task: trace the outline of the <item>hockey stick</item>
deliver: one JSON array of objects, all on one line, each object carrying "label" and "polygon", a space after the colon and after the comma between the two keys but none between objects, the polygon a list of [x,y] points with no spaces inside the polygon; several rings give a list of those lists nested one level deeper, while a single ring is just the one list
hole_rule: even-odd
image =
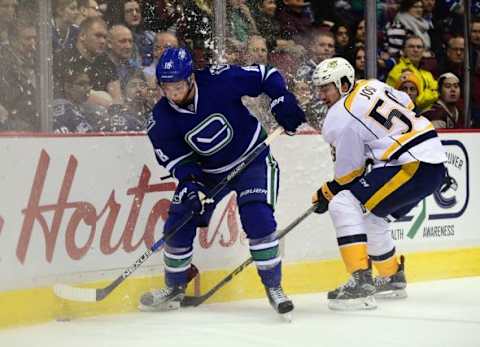
[{"label": "hockey stick", "polygon": [[[95,302],[101,301],[105,298],[127,278],[143,264],[153,253],[159,249],[180,230],[183,226],[189,222],[194,215],[194,211],[190,211],[187,215],[174,226],[171,231],[165,234],[161,239],[156,242],[139,257],[134,263],[124,270],[122,274],[107,286],[103,288],[81,288],[63,284],[56,284],[53,288],[55,295],[61,298],[74,301]],[[251,163],[269,146],[271,142],[283,132],[283,128],[279,127],[272,133],[261,143],[256,146],[240,163],[211,190],[206,198],[202,199],[204,202],[215,197],[225,188],[227,184],[235,178]]]},{"label": "hockey stick", "polygon": [[[220,289],[229,282],[237,275],[240,273],[253,262],[253,258],[251,257],[246,260],[206,293],[200,296],[185,296],[181,304],[183,308],[184,307],[194,306],[194,307],[198,306],[204,302],[216,293]],[[317,205],[313,205],[306,210],[302,215],[298,217],[293,221],[284,229],[278,232],[278,239],[282,238],[286,235],[305,219],[315,210],[316,206]]]}]

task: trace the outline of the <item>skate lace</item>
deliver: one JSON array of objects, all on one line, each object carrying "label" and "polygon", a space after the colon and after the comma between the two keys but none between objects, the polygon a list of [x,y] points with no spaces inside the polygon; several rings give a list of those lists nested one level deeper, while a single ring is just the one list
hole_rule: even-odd
[{"label": "skate lace", "polygon": [[382,277],[378,276],[373,279],[375,287],[380,287],[384,285],[389,283],[390,281],[390,277]]},{"label": "skate lace", "polygon": [[351,276],[347,282],[348,283],[346,283],[340,287],[343,289],[346,288],[354,288],[356,285],[357,281],[355,277],[353,276]]},{"label": "skate lace", "polygon": [[269,292],[272,299],[276,302],[280,302],[285,300],[286,298],[281,288],[279,287],[277,288],[269,288]]},{"label": "skate lace", "polygon": [[168,287],[164,287],[159,289],[153,292],[154,296],[160,297],[164,297],[170,295],[172,293],[173,289],[174,288]]}]

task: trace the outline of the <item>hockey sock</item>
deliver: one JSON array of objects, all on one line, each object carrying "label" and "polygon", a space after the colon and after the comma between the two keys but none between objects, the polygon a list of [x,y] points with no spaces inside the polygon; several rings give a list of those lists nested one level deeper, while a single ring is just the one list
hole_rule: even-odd
[{"label": "hockey sock", "polygon": [[394,275],[398,270],[399,264],[397,258],[395,254],[395,247],[392,250],[384,254],[380,255],[375,255],[377,256],[370,255],[370,259],[372,260],[374,266],[378,273],[382,277],[388,277]]},{"label": "hockey sock", "polygon": [[268,287],[276,287],[280,286],[281,278],[281,258],[279,252],[279,242],[274,233],[260,239],[250,239],[250,252],[255,263],[263,284]]},{"label": "hockey sock", "polygon": [[185,286],[188,281],[188,271],[190,268],[192,259],[193,251],[192,247],[185,248],[181,248],[171,247],[167,246],[164,251],[164,255],[165,273],[166,284],[171,287],[176,286]]}]

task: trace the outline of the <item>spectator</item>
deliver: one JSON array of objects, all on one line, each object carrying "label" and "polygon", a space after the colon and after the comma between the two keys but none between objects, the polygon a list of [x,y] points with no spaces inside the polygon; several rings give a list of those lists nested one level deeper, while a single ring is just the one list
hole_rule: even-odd
[{"label": "spectator", "polygon": [[213,57],[214,45],[213,29],[214,23],[213,0],[193,0],[185,3],[182,13],[182,16],[177,25],[177,36],[179,40],[186,43],[192,50],[196,67],[201,68],[210,62],[212,62]]},{"label": "spectator", "polygon": [[471,48],[471,55],[472,57],[471,62],[472,68],[471,72],[472,86],[471,90],[472,96],[472,119],[476,128],[480,127],[480,18],[477,17],[472,20],[471,27],[471,34],[470,38]]},{"label": "spectator", "polygon": [[246,57],[245,61],[247,65],[257,64],[261,64],[266,65],[268,62],[268,52],[266,40],[264,37],[258,35],[254,35],[249,38],[247,45],[247,50]]},{"label": "spectator", "polygon": [[438,81],[439,93],[440,95],[439,100],[436,101],[431,108],[421,114],[431,121],[435,128],[464,128],[464,120],[463,116],[456,105],[460,97],[460,79],[452,73],[445,73],[440,76]]},{"label": "spectator", "polygon": [[[250,110],[251,114],[257,117],[257,118],[266,129],[272,129],[276,124],[275,120],[270,111],[270,106],[271,100],[266,94],[262,94],[257,97],[242,96],[242,103]],[[266,40],[263,36],[254,35],[249,38],[246,49],[245,62],[248,65],[258,64],[267,65],[268,63],[268,53]]]},{"label": "spectator", "polygon": [[36,26],[26,18],[18,18],[9,28],[8,36],[10,44],[1,46],[0,49],[0,105],[3,121],[3,130],[22,131],[40,131],[40,119],[36,102],[37,92],[37,88],[36,81],[38,77],[38,73],[35,62],[37,37]]},{"label": "spectator", "polygon": [[103,13],[102,13],[98,4],[97,1],[93,0],[77,0],[78,4],[78,15],[76,20],[76,24],[79,25],[86,19],[89,18],[103,17]]},{"label": "spectator", "polygon": [[144,68],[143,71],[146,77],[150,90],[156,90],[160,91],[160,88],[157,88],[156,73],[156,66],[161,56],[166,49],[172,47],[178,47],[179,45],[177,37],[173,34],[169,32],[160,32],[156,33],[154,41],[153,58],[153,62],[149,66]]},{"label": "spectator", "polygon": [[464,38],[461,36],[452,36],[447,42],[446,53],[439,63],[438,69],[438,73],[441,74],[448,72],[454,73],[460,80],[463,85],[464,67],[465,51],[465,47]]},{"label": "spectator", "polygon": [[395,88],[404,92],[409,96],[415,106],[413,111],[418,114],[419,112],[418,103],[419,89],[420,83],[418,79],[415,74],[408,70],[403,72],[399,79]]},{"label": "spectator", "polygon": [[333,32],[335,39],[335,47],[336,55],[344,58],[348,60],[352,58],[354,52],[353,51],[352,39],[350,30],[347,24],[339,22],[333,26],[331,31]]},{"label": "spectator", "polygon": [[281,36],[280,34],[281,32],[280,24],[276,18],[277,6],[274,0],[256,0],[254,5],[252,13],[255,21],[258,32],[262,34],[266,38],[268,50],[271,51],[276,47]]},{"label": "spectator", "polygon": [[0,45],[9,44],[8,31],[13,22],[14,24],[18,3],[17,5],[17,0],[0,0]]},{"label": "spectator", "polygon": [[122,105],[113,105],[108,109],[108,113],[101,113],[104,117],[98,119],[95,125],[98,131],[112,132],[125,131],[140,131],[144,129],[143,125],[156,100],[149,100],[148,95],[148,84],[142,71],[136,71],[126,82],[124,93],[126,102]]},{"label": "spectator", "polygon": [[423,18],[423,4],[421,0],[402,0],[399,11],[393,22],[388,24],[386,30],[386,50],[392,57],[397,57],[405,43],[407,36],[414,35],[420,37],[423,42],[425,55],[431,55],[431,39],[428,33],[431,27],[428,21]]},{"label": "spectator", "polygon": [[366,47],[366,26],[364,18],[357,23],[355,31],[355,47],[360,46]]},{"label": "spectator", "polygon": [[55,99],[53,106],[53,128],[55,133],[83,133],[92,132],[94,129],[90,122],[82,105],[88,98],[92,85],[89,75],[81,70],[81,66],[74,66],[64,75],[63,84],[63,89],[65,90],[64,97]]},{"label": "spectator", "polygon": [[419,82],[418,87],[419,94],[416,100],[416,105],[421,112],[429,107],[438,99],[437,82],[433,76],[432,73],[424,69],[420,65],[425,47],[421,38],[417,36],[411,36],[405,41],[404,54],[390,72],[387,77],[386,83],[394,87],[397,86],[402,75],[405,71],[409,71],[413,73]]},{"label": "spectator", "polygon": [[[90,18],[82,22],[78,39],[75,46],[70,49],[65,49],[59,52],[54,58],[54,81],[56,85],[55,92],[58,96],[64,93],[63,86],[63,79],[71,67],[78,65],[82,67],[84,71],[88,73],[92,86],[95,91],[104,91],[110,94],[115,103],[122,103],[122,98],[120,82],[117,76],[115,66],[111,60],[106,54],[107,32],[106,24],[102,18]],[[95,100],[89,100],[95,103]]]},{"label": "spectator", "polygon": [[239,41],[232,38],[227,38],[225,41],[225,50],[220,60],[220,63],[233,64],[240,65],[244,64],[244,57],[245,45]]},{"label": "spectator", "polygon": [[366,64],[365,53],[366,55],[365,48],[361,46],[355,49],[354,58],[354,63],[352,64],[355,70],[355,79],[358,80],[365,79],[366,77],[366,73],[365,68]]},{"label": "spectator", "polygon": [[54,52],[66,48],[70,49],[74,47],[79,33],[79,28],[76,24],[77,18],[79,14],[77,0],[54,0],[53,3],[52,42]]},{"label": "spectator", "polygon": [[228,0],[227,11],[227,16],[229,31],[230,36],[234,39],[244,43],[246,43],[248,37],[258,32],[255,21],[251,13],[250,9],[245,2],[247,0]]},{"label": "spectator", "polygon": [[318,30],[312,30],[307,37],[307,41],[309,44],[307,48],[307,54],[305,62],[298,68],[296,76],[297,79],[310,80],[314,70],[319,63],[326,59],[331,58],[335,55],[335,39],[333,34],[329,31],[325,31],[316,29]]},{"label": "spectator", "polygon": [[282,30],[282,38],[288,40],[294,39],[299,44],[298,39],[307,34],[311,30],[313,22],[312,19],[306,9],[310,5],[302,0],[283,0],[284,7],[277,12],[277,17],[280,23]]},{"label": "spectator", "polygon": [[129,28],[133,34],[133,38],[135,43],[133,57],[137,62],[139,66],[147,66],[151,64],[153,60],[153,46],[155,34],[151,31],[145,30],[143,23],[142,10],[141,12],[140,2],[136,0],[123,0],[123,20],[123,24]]},{"label": "spectator", "polygon": [[177,23],[182,16],[182,8],[179,1],[175,0],[142,0],[142,6],[145,29],[154,32],[169,31],[176,32],[177,28]]},{"label": "spectator", "polygon": [[113,25],[109,32],[109,56],[116,68],[116,77],[119,79],[122,90],[124,90],[126,83],[134,73],[138,71],[140,68],[136,61],[133,58],[133,35],[128,27],[121,25]]},{"label": "spectator", "polygon": [[435,55],[440,55],[442,47],[442,37],[440,28],[441,26],[440,20],[439,22],[434,15],[434,11],[436,4],[436,0],[422,0],[423,6],[423,17],[428,23],[430,28],[428,32],[431,39],[431,44],[432,50]]}]

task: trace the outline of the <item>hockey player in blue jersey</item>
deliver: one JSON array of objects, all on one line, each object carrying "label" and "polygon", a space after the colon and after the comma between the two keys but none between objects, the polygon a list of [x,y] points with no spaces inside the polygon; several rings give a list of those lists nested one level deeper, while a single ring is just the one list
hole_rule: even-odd
[{"label": "hockey player in blue jersey", "polygon": [[141,298],[140,310],[162,310],[179,308],[184,296],[193,252],[193,242],[198,226],[207,226],[216,202],[230,192],[235,190],[242,225],[248,237],[250,250],[271,306],[280,314],[293,311],[293,305],[281,288],[281,261],[274,214],[274,206],[278,191],[279,167],[267,149],[235,179],[230,182],[224,192],[215,197],[215,202],[203,206],[199,196],[200,192],[206,193],[235,167],[258,144],[266,138],[266,133],[259,122],[240,101],[243,95],[255,97],[265,92],[272,100],[272,114],[287,133],[294,133],[299,125],[305,121],[305,117],[294,96],[286,88],[283,78],[277,70],[270,66],[257,65],[242,67],[232,65],[210,66],[202,70],[193,71],[191,54],[185,48],[169,48],[163,54],[156,68],[157,79],[166,97],[161,99],[154,108],[152,118],[148,125],[148,133],[158,161],[163,166],[178,180],[178,186],[174,195],[164,230],[168,232],[189,211],[195,211],[195,217],[165,243],[164,255],[166,288],[145,293]]}]

